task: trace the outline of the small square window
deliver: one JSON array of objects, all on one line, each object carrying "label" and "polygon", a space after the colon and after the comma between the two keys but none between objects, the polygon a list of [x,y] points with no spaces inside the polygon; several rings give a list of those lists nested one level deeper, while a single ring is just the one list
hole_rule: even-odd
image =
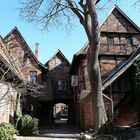
[{"label": "small square window", "polygon": [[132,45],[132,39],[128,37],[124,38],[126,39],[126,44],[131,45]]},{"label": "small square window", "polygon": [[108,45],[113,45],[114,43],[114,38],[112,37],[108,37],[107,40]]},{"label": "small square window", "polygon": [[67,84],[65,80],[58,80],[58,90],[66,90],[67,88]]}]

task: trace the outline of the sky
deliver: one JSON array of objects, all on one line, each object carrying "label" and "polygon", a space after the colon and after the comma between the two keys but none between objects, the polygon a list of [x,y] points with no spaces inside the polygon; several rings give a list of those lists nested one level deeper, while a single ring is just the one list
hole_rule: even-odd
[{"label": "sky", "polygon": [[[84,31],[82,26],[79,24],[78,20],[75,19],[74,26],[72,30],[69,33],[64,30],[59,30],[53,29],[49,31],[45,31],[43,32],[36,27],[33,23],[29,23],[27,22],[22,20],[19,16],[19,11],[18,9],[20,5],[20,0],[1,0],[0,9],[0,35],[3,37],[7,35],[16,25],[17,27],[23,36],[25,40],[29,46],[32,50],[34,53],[35,47],[35,43],[37,42],[40,44],[39,49],[39,54],[38,58],[40,62],[44,64],[46,62],[52,57],[59,48],[70,62],[71,62],[74,54],[83,47],[87,40],[87,38]],[[124,13],[125,12],[127,16],[129,16],[140,28],[140,7],[138,8],[134,7],[133,4],[134,0],[118,0],[120,1],[116,3]],[[107,14],[111,9],[112,5],[111,6],[107,6],[109,7],[103,11],[98,11],[99,22],[101,23],[101,22]]]}]

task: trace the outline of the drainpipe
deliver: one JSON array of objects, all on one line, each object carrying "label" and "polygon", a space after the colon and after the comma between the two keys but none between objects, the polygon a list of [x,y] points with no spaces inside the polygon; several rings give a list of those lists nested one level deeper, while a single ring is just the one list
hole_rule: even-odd
[{"label": "drainpipe", "polygon": [[114,112],[113,108],[114,108],[113,104],[113,100],[106,95],[102,93],[103,96],[110,101],[111,105],[111,115],[113,118]]}]

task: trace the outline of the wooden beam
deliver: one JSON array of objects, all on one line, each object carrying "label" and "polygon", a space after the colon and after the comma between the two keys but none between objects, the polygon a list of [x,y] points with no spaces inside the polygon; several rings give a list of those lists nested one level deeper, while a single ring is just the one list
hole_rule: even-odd
[{"label": "wooden beam", "polygon": [[114,35],[112,34],[120,36],[123,35],[130,35],[130,36],[134,35],[138,35],[139,37],[140,33],[140,32],[130,32],[132,33],[128,32],[113,32],[105,31],[101,31],[101,36],[104,35]]}]

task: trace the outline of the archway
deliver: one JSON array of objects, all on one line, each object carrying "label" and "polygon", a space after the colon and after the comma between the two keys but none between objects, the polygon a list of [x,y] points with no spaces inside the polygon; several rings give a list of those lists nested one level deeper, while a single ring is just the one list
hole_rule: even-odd
[{"label": "archway", "polygon": [[68,117],[68,109],[69,109],[67,105],[63,103],[56,103],[53,108],[53,117],[54,123],[58,124],[62,124],[67,123],[69,118]]}]

